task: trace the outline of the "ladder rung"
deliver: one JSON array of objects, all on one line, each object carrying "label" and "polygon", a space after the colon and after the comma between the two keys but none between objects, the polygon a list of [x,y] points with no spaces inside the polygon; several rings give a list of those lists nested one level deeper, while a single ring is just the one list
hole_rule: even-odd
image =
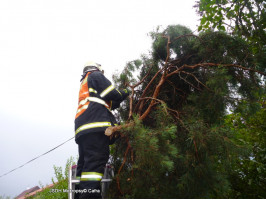
[{"label": "ladder rung", "polygon": [[77,179],[73,179],[75,180],[71,180],[71,183],[79,183],[81,181]]},{"label": "ladder rung", "polygon": [[101,182],[111,182],[113,180],[111,179],[102,179]]}]

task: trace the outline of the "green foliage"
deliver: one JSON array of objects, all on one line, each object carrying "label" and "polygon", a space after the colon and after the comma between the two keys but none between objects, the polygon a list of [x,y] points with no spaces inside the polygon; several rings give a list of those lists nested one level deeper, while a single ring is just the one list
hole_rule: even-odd
[{"label": "green foliage", "polygon": [[[49,188],[47,188],[36,194],[35,196],[29,198],[38,199],[68,199],[68,193],[63,191],[68,189],[68,173],[69,167],[75,164],[74,161],[73,157],[72,157],[66,161],[68,162],[66,163],[64,172],[63,173],[62,167],[58,167],[54,166],[54,171],[56,179],[56,182],[52,177],[52,182],[54,185],[53,187]],[[41,188],[43,188],[46,186],[41,185]],[[53,191],[60,191],[58,192],[51,192]]]},{"label": "green foliage", "polygon": [[[259,69],[257,55],[250,47],[250,42],[244,38],[222,32],[206,31],[197,36],[192,35],[188,28],[178,25],[172,25],[162,31],[158,29],[150,34],[153,40],[151,56],[141,56],[139,68],[127,65],[121,75],[115,79],[117,86],[123,88],[128,83],[140,83],[139,87],[135,88],[132,100],[134,127],[127,128],[121,131],[125,136],[120,139],[112,149],[113,163],[116,170],[116,180],[112,184],[110,191],[110,197],[115,198],[256,198],[265,198],[265,194],[262,188],[265,188],[265,143],[263,137],[265,138],[265,115],[265,104],[257,102],[264,102],[265,86],[262,76],[253,71]],[[148,116],[142,121],[138,120],[152,102],[154,92],[164,74],[174,74],[168,77],[161,86],[156,102]],[[122,106],[121,117],[123,121],[128,121],[129,101]],[[139,103],[145,99],[142,110]],[[171,43],[167,44],[169,38]],[[195,66],[189,68],[184,66]],[[238,126],[234,126],[237,121]],[[261,189],[256,190],[256,186]]]},{"label": "green foliage", "polygon": [[[266,187],[265,181],[266,167],[266,119],[265,98],[261,98],[261,102],[256,104],[261,107],[256,113],[248,115],[251,112],[240,113],[240,112],[231,114],[227,116],[227,125],[235,132],[236,138],[235,142],[248,148],[248,154],[237,159],[231,169],[230,179],[231,179],[233,191],[233,198],[266,198],[265,186]],[[248,109],[249,105],[245,102],[240,106]]]},{"label": "green foliage", "polygon": [[266,25],[265,18],[265,3],[260,0],[242,0],[238,1],[226,0],[220,0],[216,1],[208,0],[200,0],[197,5],[199,14],[202,16],[201,21],[201,25],[199,26],[199,30],[205,30],[211,28],[216,28],[225,32],[226,28],[230,30],[238,33],[244,35],[247,39],[259,41],[265,41],[265,34],[264,30]]},{"label": "green foliage", "polygon": [[199,15],[201,16],[201,23],[198,29],[200,31],[213,30],[217,29],[221,31],[226,31],[234,35],[237,35],[245,39],[250,45],[250,49],[256,57],[256,64],[259,70],[265,71],[266,56],[265,55],[266,35],[265,31],[266,25],[266,16],[265,9],[266,5],[264,1],[260,0],[242,0],[238,1],[228,0],[200,0],[195,7],[197,7]]},{"label": "green foliage", "polygon": [[176,39],[180,36],[182,36],[187,34],[191,34],[191,30],[184,26],[178,25],[174,26],[169,26],[162,32],[160,32],[158,28],[156,32],[151,32],[150,34],[153,40],[152,48],[153,50],[153,59],[156,61],[161,60],[165,60],[167,56],[167,49],[166,43],[167,45],[167,40],[166,35],[170,37],[172,42],[171,42],[170,46],[171,50],[172,51],[178,56],[182,55],[187,54],[190,49],[190,39],[188,38],[183,39],[185,40],[180,40]]},{"label": "green foliage", "polygon": [[4,195],[0,195],[0,199],[11,199],[11,197],[9,196]]},{"label": "green foliage", "polygon": [[[125,167],[123,171],[119,176],[122,185],[121,190],[125,191],[126,193],[124,197],[131,198],[158,198],[158,190],[163,190],[163,188],[159,188],[159,182],[166,181],[169,174],[173,172],[174,168],[174,160],[178,153],[178,149],[173,145],[173,141],[175,138],[176,129],[175,125],[165,118],[162,110],[159,110],[154,113],[161,120],[156,123],[156,127],[150,128],[145,126],[135,118],[135,127],[123,130],[123,133],[129,136],[133,150],[128,159],[131,160]],[[120,150],[125,148],[122,143],[118,143],[115,155],[119,156]],[[116,166],[121,165],[121,160],[118,160],[115,156]],[[134,162],[131,157],[134,153]],[[114,183],[113,187],[117,186]],[[164,196],[163,192],[161,196],[162,197]]]},{"label": "green foliage", "polygon": [[[175,124],[163,106],[152,114],[155,120],[153,128],[145,126],[135,118],[135,126],[129,129],[123,130],[123,133],[129,136],[132,147],[133,154],[128,155],[127,159],[128,161],[122,172],[118,176],[120,181],[122,196],[118,194],[115,181],[111,187],[111,198],[201,198],[225,198],[229,197],[230,189],[230,184],[225,174],[224,166],[229,165],[230,161],[228,152],[234,152],[236,147],[231,140],[233,136],[230,130],[226,128],[216,127],[209,128],[203,121],[197,120],[201,117],[188,115],[184,121],[185,131],[180,124]],[[121,152],[125,152],[125,147],[124,142],[119,142],[114,155],[115,167],[117,170],[123,161],[118,158]],[[135,160],[131,160],[133,155]]]},{"label": "green foliage", "polygon": [[[131,62],[129,62],[127,63],[125,68],[123,72],[118,75],[114,76],[113,77],[113,78],[115,82],[118,87],[122,85],[132,84],[136,83],[136,81],[133,75],[134,71],[135,71],[140,68],[141,64],[142,66],[142,61],[140,60],[135,60]],[[123,88],[118,88],[121,89],[125,89]]]}]

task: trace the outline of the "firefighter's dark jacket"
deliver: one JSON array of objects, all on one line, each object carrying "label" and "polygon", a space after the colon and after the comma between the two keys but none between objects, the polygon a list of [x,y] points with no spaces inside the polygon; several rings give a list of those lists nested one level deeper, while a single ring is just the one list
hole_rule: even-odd
[{"label": "firefighter's dark jacket", "polygon": [[[107,127],[116,125],[116,121],[114,115],[109,111],[119,107],[120,103],[128,96],[128,92],[125,90],[118,90],[114,88],[109,80],[99,71],[92,71],[94,72],[89,72],[83,77],[86,77],[82,80],[81,85],[79,103],[83,105],[79,105],[75,121],[75,139],[77,143],[83,134],[89,134],[95,132],[104,132]],[[87,93],[85,92],[81,92],[84,83],[85,89],[88,92],[87,97],[85,100],[81,101],[80,98],[82,94]],[[81,114],[78,112],[82,111]]]}]

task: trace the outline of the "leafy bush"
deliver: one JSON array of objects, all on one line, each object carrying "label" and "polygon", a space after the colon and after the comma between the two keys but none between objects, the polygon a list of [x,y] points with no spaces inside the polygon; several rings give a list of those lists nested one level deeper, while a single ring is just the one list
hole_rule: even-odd
[{"label": "leafy bush", "polygon": [[27,198],[30,199],[67,199],[68,197],[68,193],[63,191],[67,189],[68,189],[68,173],[69,167],[75,164],[73,160],[74,160],[73,157],[70,157],[67,161],[66,163],[64,172],[63,173],[62,167],[58,167],[54,166],[54,171],[56,179],[56,181],[52,178],[53,187],[49,188],[46,188],[41,184],[40,183],[41,188],[45,188],[41,192],[38,193],[34,196]]}]

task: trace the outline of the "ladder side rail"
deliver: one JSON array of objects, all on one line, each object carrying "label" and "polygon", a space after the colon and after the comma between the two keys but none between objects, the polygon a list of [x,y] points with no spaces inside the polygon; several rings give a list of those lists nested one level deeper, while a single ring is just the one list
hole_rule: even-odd
[{"label": "ladder side rail", "polygon": [[68,182],[68,197],[69,199],[73,199],[72,188],[72,166],[69,167]]}]

